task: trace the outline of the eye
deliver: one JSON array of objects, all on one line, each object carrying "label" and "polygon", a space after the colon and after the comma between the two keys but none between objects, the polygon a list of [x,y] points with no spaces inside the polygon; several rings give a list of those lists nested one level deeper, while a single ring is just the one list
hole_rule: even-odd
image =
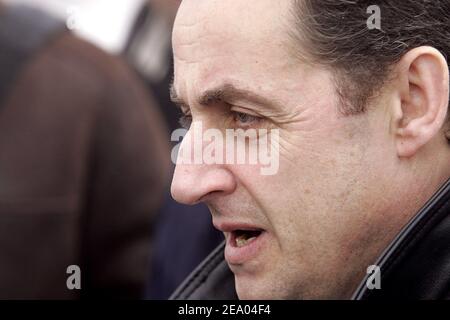
[{"label": "eye", "polygon": [[192,123],[192,115],[190,114],[184,114],[180,117],[179,121],[179,125],[180,124],[182,128],[187,129],[189,129]]},{"label": "eye", "polygon": [[244,126],[250,126],[256,124],[262,120],[262,118],[257,116],[251,115],[247,113],[232,111],[232,114],[233,120],[236,124]]}]

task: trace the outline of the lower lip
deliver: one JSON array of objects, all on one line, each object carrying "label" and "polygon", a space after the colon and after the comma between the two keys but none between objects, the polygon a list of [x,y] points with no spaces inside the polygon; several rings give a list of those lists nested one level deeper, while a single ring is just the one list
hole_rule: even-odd
[{"label": "lower lip", "polygon": [[258,256],[262,250],[267,239],[267,232],[263,231],[258,237],[246,245],[242,247],[236,247],[234,236],[230,235],[227,240],[225,251],[225,258],[228,263],[232,265],[239,265],[250,261]]}]

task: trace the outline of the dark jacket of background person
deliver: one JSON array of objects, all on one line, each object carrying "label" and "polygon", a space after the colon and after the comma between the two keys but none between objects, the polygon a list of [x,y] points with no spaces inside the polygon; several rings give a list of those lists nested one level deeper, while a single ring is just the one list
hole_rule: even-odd
[{"label": "dark jacket of background person", "polygon": [[[160,115],[150,102],[147,92],[136,78],[121,61],[108,55],[65,31],[36,54],[22,69],[7,97],[0,106],[0,298],[67,298],[88,297],[141,298],[149,271],[149,258],[152,222],[166,184],[169,159],[165,133]],[[69,291],[66,286],[68,265],[79,265],[81,269],[82,289]]]},{"label": "dark jacket of background person", "polygon": [[[155,237],[150,280],[148,285],[146,297],[150,299],[167,299],[177,287],[194,269],[223,239],[223,234],[212,227],[210,211],[203,203],[192,207],[176,203],[171,197],[167,189],[166,199],[155,224]],[[144,5],[137,18],[124,54],[127,60],[138,72],[147,85],[148,90],[154,95],[165,117],[167,126],[170,131],[180,128],[179,121],[181,114],[180,110],[170,100],[169,88],[173,77],[173,63],[171,39],[172,22],[165,16],[152,9],[150,4]]]}]

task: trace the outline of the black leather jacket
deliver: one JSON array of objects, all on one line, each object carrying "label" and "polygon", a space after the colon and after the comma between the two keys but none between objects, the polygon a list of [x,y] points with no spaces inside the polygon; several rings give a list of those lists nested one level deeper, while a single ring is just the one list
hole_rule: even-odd
[{"label": "black leather jacket", "polygon": [[[428,299],[426,300],[450,299],[450,180],[435,193],[435,194],[403,229],[380,256],[375,264],[380,267],[382,279],[381,289],[369,290],[366,284],[368,276],[363,280],[351,299],[358,300],[391,300],[396,299],[409,300]],[[234,283],[234,277],[224,259],[224,244],[221,244],[184,282],[170,298],[174,299],[195,300],[199,299],[212,300],[220,300],[237,299]]]}]

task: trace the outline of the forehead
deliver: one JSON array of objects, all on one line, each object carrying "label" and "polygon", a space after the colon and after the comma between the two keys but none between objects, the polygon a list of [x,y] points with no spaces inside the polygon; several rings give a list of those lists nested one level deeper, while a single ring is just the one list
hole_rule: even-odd
[{"label": "forehead", "polygon": [[217,81],[240,81],[245,83],[261,76],[279,72],[289,68],[290,61],[286,44],[289,35],[291,0],[280,1],[266,0],[251,1],[245,0],[183,0],[174,26],[173,41],[175,65],[175,79],[174,83],[176,91],[185,91],[187,86],[194,86],[200,90],[209,85],[218,85]]},{"label": "forehead", "polygon": [[[183,0],[178,12],[177,18],[175,22],[174,43],[181,44],[190,40],[199,40],[197,36],[206,34],[227,37],[235,37],[258,40],[266,40],[275,33],[287,31],[282,22],[285,21],[291,7],[291,0],[286,0],[282,1],[264,0],[251,1],[245,0]],[[190,34],[191,38],[186,40],[186,33]]]}]

